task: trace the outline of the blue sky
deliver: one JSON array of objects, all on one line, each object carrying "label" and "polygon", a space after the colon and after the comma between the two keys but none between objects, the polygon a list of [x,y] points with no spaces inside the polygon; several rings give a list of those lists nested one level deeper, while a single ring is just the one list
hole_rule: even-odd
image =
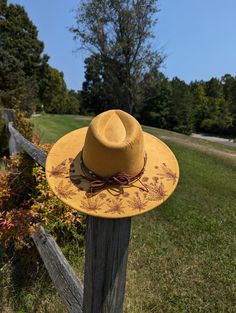
[{"label": "blue sky", "polygon": [[[154,44],[155,48],[162,49],[167,56],[163,71],[169,78],[176,76],[188,82],[192,80],[206,80],[212,77],[219,77],[227,73],[236,76],[236,0],[158,0],[158,7],[161,10],[158,15],[159,20],[154,30],[156,37]],[[24,6],[30,18],[37,27],[39,32],[39,39],[43,41],[45,45],[45,51],[50,57],[50,65],[64,72],[64,76],[68,87],[76,90],[81,88],[84,76],[84,68],[83,61],[86,56],[86,52],[74,52],[78,46],[73,40],[73,35],[69,32],[68,28],[74,24],[74,11],[80,0],[14,0],[9,3],[17,3]]]}]

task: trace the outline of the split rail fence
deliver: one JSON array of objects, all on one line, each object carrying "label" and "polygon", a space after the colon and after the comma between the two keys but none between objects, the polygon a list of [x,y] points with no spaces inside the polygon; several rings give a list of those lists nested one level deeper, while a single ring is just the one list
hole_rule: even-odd
[{"label": "split rail fence", "polygon": [[[50,234],[46,233],[42,225],[38,227],[32,238],[61,299],[70,313],[122,313],[124,300],[128,251],[131,223],[131,218],[113,219],[106,219],[89,216],[88,215],[86,225],[84,286],[76,275],[57,244]],[[22,148],[27,153],[39,164],[45,168],[45,164],[47,156],[45,152],[35,146],[20,134],[14,126],[15,122],[14,110],[10,109],[4,109],[2,113],[8,129],[10,154],[18,154]]]}]

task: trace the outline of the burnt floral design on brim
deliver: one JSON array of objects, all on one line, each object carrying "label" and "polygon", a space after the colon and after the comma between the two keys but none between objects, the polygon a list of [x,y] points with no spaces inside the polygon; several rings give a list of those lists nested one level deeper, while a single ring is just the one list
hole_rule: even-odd
[{"label": "burnt floral design on brim", "polygon": [[145,210],[146,205],[148,201],[147,201],[145,197],[141,197],[143,196],[138,193],[140,192],[135,192],[135,195],[133,196],[127,201],[132,210],[138,210],[140,212],[143,210]]},{"label": "burnt floral design on brim", "polygon": [[[84,146],[82,141],[81,146],[77,148],[77,153],[73,152],[71,154],[65,152],[60,156],[60,149],[53,152],[47,161],[46,168],[46,173],[49,184],[56,195],[64,202],[68,205],[79,211],[90,215],[107,218],[119,218],[137,215],[148,211],[162,204],[173,192],[178,182],[179,176],[179,171],[178,164],[174,156],[167,146],[161,142],[164,147],[171,156],[171,158],[156,158],[158,162],[152,162],[153,154],[148,158],[147,167],[143,175],[140,180],[130,185],[120,189],[120,193],[112,192],[107,188],[103,189],[94,195],[89,196],[87,192],[88,184],[80,176],[79,162],[76,163],[76,158]],[[154,137],[152,144],[160,144],[158,139]]]},{"label": "burnt floral design on brim", "polygon": [[73,162],[73,160],[72,158],[68,158],[66,159],[65,159],[57,165],[56,166],[52,166],[51,170],[47,170],[48,174],[49,172],[49,177],[53,177],[64,178],[67,173],[67,169],[69,165],[70,167]]},{"label": "burnt floral design on brim", "polygon": [[83,197],[82,201],[81,199],[80,208],[83,209],[85,211],[92,212],[96,212],[102,208],[103,204],[103,203],[101,199],[102,198],[96,197],[91,198]]},{"label": "burnt floral design on brim", "polygon": [[75,197],[77,194],[78,193],[71,188],[73,188],[72,184],[68,183],[70,184],[64,184],[63,181],[60,181],[58,185],[58,186],[55,187],[56,190],[58,194],[61,198],[70,199],[72,199],[74,195]]},{"label": "burnt floral design on brim", "polygon": [[[173,171],[168,168],[166,164],[161,165],[162,172],[159,173],[151,178],[144,176],[141,179],[148,192],[140,189],[132,195],[125,191],[120,195],[115,196],[112,200],[108,197],[104,190],[93,197],[88,197],[84,196],[80,203],[80,207],[83,211],[87,211],[89,213],[93,212],[95,213],[102,210],[105,213],[123,215],[126,207],[125,201],[132,210],[136,210],[140,212],[144,211],[149,201],[164,201],[167,196],[167,191],[164,186],[163,179],[176,183],[177,175]],[[83,188],[79,186],[83,180],[77,174],[76,178],[72,178],[72,182],[64,185],[62,180],[59,183],[55,188],[57,193],[60,198],[71,199],[76,196],[78,192],[83,190]],[[70,158],[64,160],[50,171],[48,171],[50,176],[53,176],[57,179],[62,177],[66,177],[67,174],[65,165],[68,164],[74,169],[73,160]],[[160,168],[156,165],[153,170]]]},{"label": "burnt floral design on brim", "polygon": [[118,214],[119,214],[119,215],[124,213],[125,206],[124,208],[122,200],[119,196],[111,200],[107,200],[107,203],[106,203],[109,208],[109,209],[105,211],[105,213]]},{"label": "burnt floral design on brim", "polygon": [[147,189],[148,187],[149,191],[146,197],[147,200],[152,201],[161,201],[163,202],[167,196],[167,191],[166,191],[163,183],[161,182],[160,184],[156,182],[157,183],[153,183],[147,184]]},{"label": "burnt floral design on brim", "polygon": [[168,181],[172,181],[173,185],[175,184],[178,178],[176,173],[174,172],[169,168],[167,166],[164,162],[161,167],[162,171],[157,174],[162,177],[167,179]]}]

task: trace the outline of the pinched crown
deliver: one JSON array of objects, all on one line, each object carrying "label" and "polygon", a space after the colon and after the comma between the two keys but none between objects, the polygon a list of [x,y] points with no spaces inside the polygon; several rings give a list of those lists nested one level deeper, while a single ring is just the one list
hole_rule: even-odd
[{"label": "pinched crown", "polygon": [[140,172],[144,164],[144,146],[142,128],[136,119],[126,112],[119,110],[110,110],[100,114],[93,119],[88,129],[83,149],[83,160],[87,168],[88,168],[99,176],[108,177],[120,172],[124,172],[130,175],[134,175]]}]

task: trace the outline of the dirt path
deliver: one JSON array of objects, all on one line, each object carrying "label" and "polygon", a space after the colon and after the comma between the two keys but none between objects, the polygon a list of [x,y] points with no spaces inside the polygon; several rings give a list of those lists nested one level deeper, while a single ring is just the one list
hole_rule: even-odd
[{"label": "dirt path", "polygon": [[212,155],[222,158],[230,159],[231,160],[236,164],[236,152],[223,150],[222,151],[213,147],[208,146],[204,144],[202,144],[195,142],[179,138],[173,137],[164,136],[160,136],[160,138],[164,141],[176,143],[183,145],[187,147],[195,149],[206,153]]},{"label": "dirt path", "polygon": [[236,147],[236,143],[232,140],[225,138],[216,137],[212,136],[208,136],[200,134],[196,134],[194,132],[191,136],[195,138],[197,138],[210,141],[219,143],[223,144],[227,146]]}]

